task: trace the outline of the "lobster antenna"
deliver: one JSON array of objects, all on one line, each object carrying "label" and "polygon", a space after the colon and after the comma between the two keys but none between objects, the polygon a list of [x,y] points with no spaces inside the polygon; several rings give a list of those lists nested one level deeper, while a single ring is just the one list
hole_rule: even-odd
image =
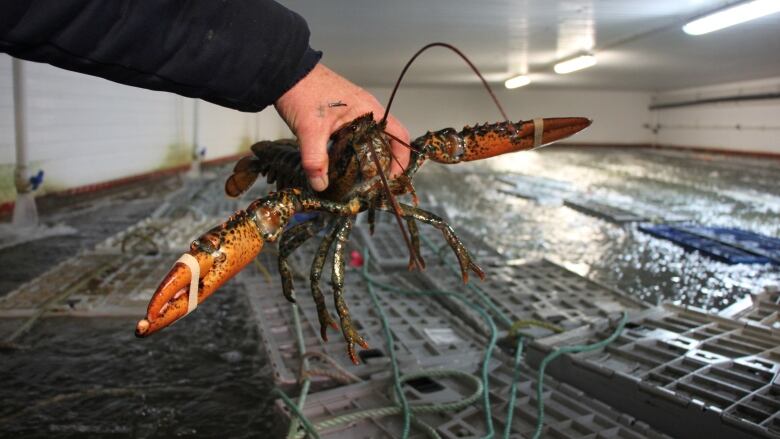
[{"label": "lobster antenna", "polygon": [[479,78],[494,102],[505,121],[510,121],[506,113],[489,85],[475,65],[471,62],[469,58],[457,48],[450,44],[442,42],[434,42],[426,45],[417,51],[411,58],[404,67],[395,84],[384,113],[380,123],[384,123],[388,117],[390,108],[400,84],[408,69],[418,56],[431,47],[443,47],[451,50],[461,57],[469,66]]},{"label": "lobster antenna", "polygon": [[398,137],[387,131],[383,130],[384,134],[392,138],[392,139],[408,149],[412,151],[418,152],[422,152],[420,150],[405,142]]},{"label": "lobster antenna", "polygon": [[[405,142],[398,137],[388,132],[383,130],[383,133],[397,142],[408,149],[415,152],[421,152],[409,144]],[[406,169],[392,152],[392,147],[390,147],[390,155],[394,161],[398,164],[402,171],[405,173]]]}]

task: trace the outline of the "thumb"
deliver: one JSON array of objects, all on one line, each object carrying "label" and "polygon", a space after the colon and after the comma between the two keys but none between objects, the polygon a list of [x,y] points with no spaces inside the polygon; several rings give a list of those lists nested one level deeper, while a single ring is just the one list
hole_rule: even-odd
[{"label": "thumb", "polygon": [[316,191],[322,191],[326,189],[328,185],[328,174],[327,176],[328,165],[327,144],[329,136],[324,130],[318,130],[314,132],[303,132],[298,134],[300,145],[302,159],[301,164],[312,188]]}]

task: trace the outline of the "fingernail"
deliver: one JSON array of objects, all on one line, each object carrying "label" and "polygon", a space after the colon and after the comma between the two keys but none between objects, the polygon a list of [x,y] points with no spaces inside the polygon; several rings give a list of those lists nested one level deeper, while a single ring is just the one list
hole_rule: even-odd
[{"label": "fingernail", "polygon": [[328,182],[327,175],[319,176],[309,177],[309,182],[312,188],[313,189],[318,192],[325,190],[328,186]]}]

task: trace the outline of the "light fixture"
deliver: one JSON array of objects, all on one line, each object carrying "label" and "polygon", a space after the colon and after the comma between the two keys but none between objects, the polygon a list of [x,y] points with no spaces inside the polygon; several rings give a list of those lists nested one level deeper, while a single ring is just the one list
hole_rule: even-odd
[{"label": "light fixture", "polygon": [[595,55],[590,54],[582,55],[558,63],[554,65],[554,71],[559,74],[566,74],[593,66],[597,63]]},{"label": "light fixture", "polygon": [[525,86],[531,83],[530,77],[526,75],[518,75],[506,80],[504,84],[507,89],[513,89]]},{"label": "light fixture", "polygon": [[755,19],[774,13],[780,12],[780,1],[776,0],[755,0],[739,4],[735,6],[720,10],[692,21],[684,25],[682,29],[686,33],[690,35],[701,35]]}]

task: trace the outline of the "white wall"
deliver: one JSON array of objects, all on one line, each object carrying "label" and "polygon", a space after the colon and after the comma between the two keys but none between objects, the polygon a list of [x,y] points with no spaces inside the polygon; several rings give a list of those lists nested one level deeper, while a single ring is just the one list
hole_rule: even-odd
[{"label": "white wall", "polygon": [[14,130],[11,63],[10,57],[0,54],[0,203],[10,200],[15,196],[15,191],[13,181],[14,143]]},{"label": "white wall", "polygon": [[[718,103],[660,110],[653,111],[653,125],[659,124],[660,128],[654,138],[655,142],[662,145],[780,154],[780,99],[773,100]],[[654,101],[659,103],[683,101],[737,95],[780,92],[780,77],[761,80],[724,84],[713,86],[660,93],[653,97]]]},{"label": "white wall", "polygon": [[[37,63],[25,62],[28,113],[27,117],[30,169],[34,174],[39,168],[45,171],[44,186],[38,194],[112,180],[184,164],[189,161],[193,135],[193,100],[171,94],[135,88]],[[271,108],[259,114],[243,113],[201,102],[200,113],[199,143],[207,148],[206,160],[242,152],[256,139],[286,136],[286,126]],[[0,203],[14,198],[13,179],[14,143],[11,57],[0,54]]]},{"label": "white wall", "polygon": [[[193,133],[193,100],[170,94],[134,88],[36,63],[25,62],[28,94],[29,153],[31,173],[43,168],[47,175],[41,194],[120,178],[183,164],[189,159]],[[661,93],[652,96],[647,92],[537,89],[507,90],[497,87],[498,96],[512,119],[519,120],[537,117],[584,116],[594,119],[594,125],[569,141],[575,143],[614,144],[650,144],[780,153],[780,101],[730,103],[654,111],[647,110],[650,103],[763,91],[780,91],[780,78]],[[392,111],[408,127],[413,137],[430,130],[499,121],[501,117],[482,87],[401,87]],[[199,140],[207,150],[206,160],[239,153],[257,139],[290,136],[286,126],[271,108],[258,114],[242,113],[201,102]],[[14,199],[13,179],[14,143],[11,58],[0,54],[0,203]],[[389,96],[390,88],[371,88],[383,105]],[[660,130],[655,134],[647,127],[660,124]]]},{"label": "white wall", "polygon": [[[495,87],[499,99],[511,120],[526,120],[538,117],[556,117],[577,116],[593,118],[593,126],[569,140],[574,143],[619,144],[648,144],[652,137],[650,131],[642,126],[650,121],[649,107],[650,93],[641,92],[580,90],[522,89],[511,90]],[[465,125],[488,122],[497,122],[501,120],[500,114],[484,89],[476,86],[431,88],[407,87],[402,86],[396,97],[391,112],[407,126],[413,138],[429,130],[433,131],[448,127],[459,129]],[[370,89],[384,105],[387,101],[391,90],[387,87]]]}]

